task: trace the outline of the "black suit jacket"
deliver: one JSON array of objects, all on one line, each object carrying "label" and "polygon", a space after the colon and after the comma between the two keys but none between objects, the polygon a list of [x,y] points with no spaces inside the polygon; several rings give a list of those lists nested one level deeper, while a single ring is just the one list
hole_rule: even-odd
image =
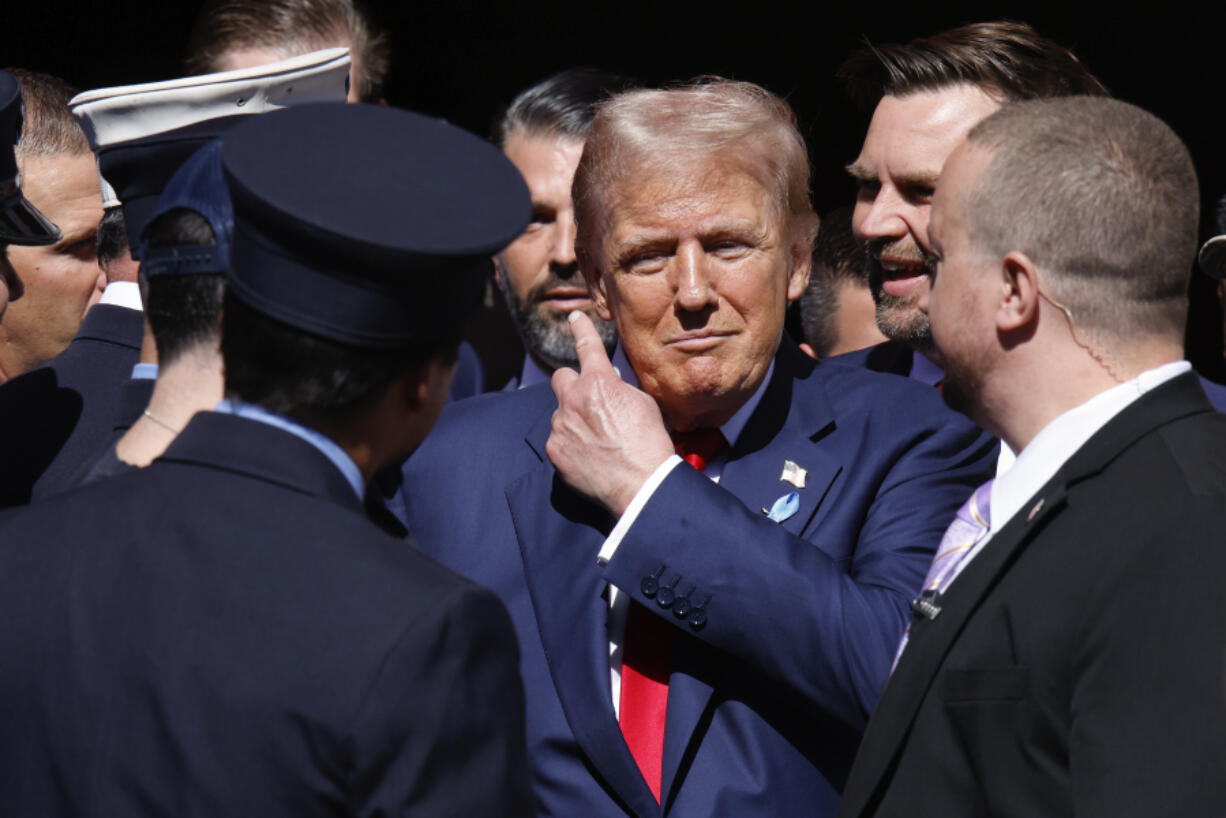
[{"label": "black suit jacket", "polygon": [[100,303],[90,309],[69,347],[53,360],[0,386],[0,429],[5,429],[5,457],[0,470],[0,507],[20,505],[70,488],[87,461],[95,459],[111,438],[121,389],[138,359],[143,329],[143,314],[137,310]]},{"label": "black suit jacket", "polygon": [[516,642],[502,603],[371,524],[341,472],[311,445],[281,430],[239,417],[199,412],[163,456],[148,467],[0,517],[0,778],[0,816],[192,816],[523,815],[531,811]]},{"label": "black suit jacket", "polygon": [[839,816],[1216,816],[1226,814],[1226,548],[1226,417],[1213,412],[1194,376],[1188,373],[1154,390],[1120,413],[1085,444],[991,541],[951,585],[935,619],[914,618],[910,643],[881,696],[845,789]]}]

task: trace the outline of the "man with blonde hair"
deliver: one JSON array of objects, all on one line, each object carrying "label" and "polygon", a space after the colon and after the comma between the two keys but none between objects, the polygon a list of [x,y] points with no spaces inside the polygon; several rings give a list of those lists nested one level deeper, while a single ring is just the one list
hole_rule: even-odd
[{"label": "man with blonde hair", "polygon": [[[782,338],[785,307],[806,288],[816,218],[809,200],[807,151],[786,102],[756,85],[713,79],[681,88],[628,92],[611,98],[593,120],[575,178],[579,262],[599,316],[616,324],[622,344],[612,362],[587,316],[572,315],[580,371],[562,367],[545,385],[463,403],[448,410],[434,437],[408,461],[405,497],[410,527],[437,559],[498,591],[511,610],[523,650],[529,740],[539,809],[546,814],[708,815],[833,814],[846,768],[901,634],[905,611],[942,529],[971,484],[990,473],[992,446],[978,429],[944,409],[935,391],[908,380],[810,360]],[[905,403],[911,410],[900,420],[892,408]]]}]

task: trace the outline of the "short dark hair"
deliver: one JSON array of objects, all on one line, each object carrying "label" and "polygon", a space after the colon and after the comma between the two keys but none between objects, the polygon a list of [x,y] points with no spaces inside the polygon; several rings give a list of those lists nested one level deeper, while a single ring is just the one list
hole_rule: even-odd
[{"label": "short dark hair", "polygon": [[222,342],[226,397],[255,404],[316,429],[320,423],[343,422],[376,402],[396,378],[420,368],[432,359],[455,362],[463,332],[462,322],[433,334],[428,340],[398,349],[376,349],[359,347],[308,333],[258,312],[228,290],[224,298]]},{"label": "short dark hair", "polygon": [[852,233],[852,208],[848,206],[835,209],[822,216],[814,247],[810,280],[798,303],[804,341],[815,349],[820,359],[827,356],[838,340],[834,320],[839,306],[838,293],[839,285],[846,282],[868,289],[868,266],[865,252],[856,242]]},{"label": "short dark hair", "polygon": [[637,83],[629,77],[589,67],[575,67],[554,74],[518,94],[497,120],[493,129],[492,140],[504,148],[508,137],[514,132],[557,137],[567,137],[577,140],[585,139],[591,122],[602,103],[615,94],[637,87]]},{"label": "short dark hair", "polygon": [[284,49],[286,58],[330,46],[340,39],[347,41],[357,68],[352,74],[358,98],[364,101],[379,101],[390,65],[390,48],[385,33],[375,31],[365,10],[354,0],[214,0],[205,6],[196,20],[189,41],[185,67],[192,75],[219,71],[224,55],[233,50],[252,48]]},{"label": "short dark hair", "polygon": [[91,149],[84,131],[72,114],[68,102],[80,92],[65,81],[50,75],[11,67],[4,69],[18,79],[21,90],[23,111],[22,133],[16,148],[18,158],[33,155],[78,155],[90,153]]},{"label": "short dark hair", "polygon": [[[225,286],[224,274],[219,272],[187,275],[160,275],[149,279],[142,276],[145,312],[156,343],[159,362],[163,366],[171,364],[185,352],[201,345],[211,345],[216,351],[220,336],[220,314]],[[148,225],[143,235],[146,248],[209,246],[216,244],[216,237],[207,220],[197,212],[186,208],[176,208],[158,216]]]},{"label": "short dark hair", "polygon": [[884,96],[902,96],[915,92],[939,90],[957,84],[972,84],[1002,103],[1022,100],[1077,95],[1106,96],[1108,92],[1070,50],[1038,34],[1033,27],[1021,22],[999,21],[962,26],[903,44],[867,44],[843,62],[836,74],[853,98],[870,110]]},{"label": "short dark hair", "polygon": [[104,267],[130,253],[129,241],[122,207],[116,205],[106,209],[99,224],[97,232],[97,255],[99,264]]},{"label": "short dark hair", "polygon": [[1000,258],[1012,250],[1023,252],[1048,275],[1051,295],[1069,308],[1078,327],[1119,338],[1140,334],[1183,338],[1189,280],[1197,250],[1199,199],[1197,178],[1190,155],[1178,136],[1162,120],[1135,106],[1113,99],[1075,97],[1008,104],[969,131],[968,143],[992,153],[988,165],[958,204],[973,246]]}]

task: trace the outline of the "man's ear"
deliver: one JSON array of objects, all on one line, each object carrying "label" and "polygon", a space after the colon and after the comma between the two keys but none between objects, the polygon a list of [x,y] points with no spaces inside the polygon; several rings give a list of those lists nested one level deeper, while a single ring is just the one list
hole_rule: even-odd
[{"label": "man's ear", "polygon": [[791,266],[787,286],[787,302],[793,302],[802,296],[806,289],[810,278],[812,263],[812,238],[804,237],[794,242],[791,253]]},{"label": "man's ear", "polygon": [[501,284],[503,281],[505,275],[504,266],[504,262],[501,252],[493,257],[495,281]]},{"label": "man's ear", "polygon": [[612,321],[613,317],[608,305],[608,301],[604,278],[593,256],[586,249],[576,245],[575,249],[577,262],[586,284],[596,312],[599,317],[606,321]]},{"label": "man's ear", "polygon": [[1030,327],[1037,318],[1041,278],[1036,264],[1025,254],[1019,251],[1010,251],[1001,261],[1001,294],[996,320],[998,331],[1009,332]]}]

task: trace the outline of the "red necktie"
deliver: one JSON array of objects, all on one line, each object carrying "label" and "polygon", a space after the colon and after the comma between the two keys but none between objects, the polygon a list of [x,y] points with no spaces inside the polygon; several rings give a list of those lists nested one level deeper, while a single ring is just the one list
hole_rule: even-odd
[{"label": "red necktie", "polygon": [[[664,732],[666,720],[669,676],[674,632],[672,626],[633,599],[629,605],[623,651],[619,713],[619,724],[628,747],[657,802],[661,799]],[[728,444],[719,429],[708,428],[672,435],[676,451],[689,464],[700,471]]]},{"label": "red necktie", "polygon": [[708,463],[729,445],[719,428],[708,427],[686,432],[674,432],[670,433],[677,454],[697,470],[704,471]]}]

